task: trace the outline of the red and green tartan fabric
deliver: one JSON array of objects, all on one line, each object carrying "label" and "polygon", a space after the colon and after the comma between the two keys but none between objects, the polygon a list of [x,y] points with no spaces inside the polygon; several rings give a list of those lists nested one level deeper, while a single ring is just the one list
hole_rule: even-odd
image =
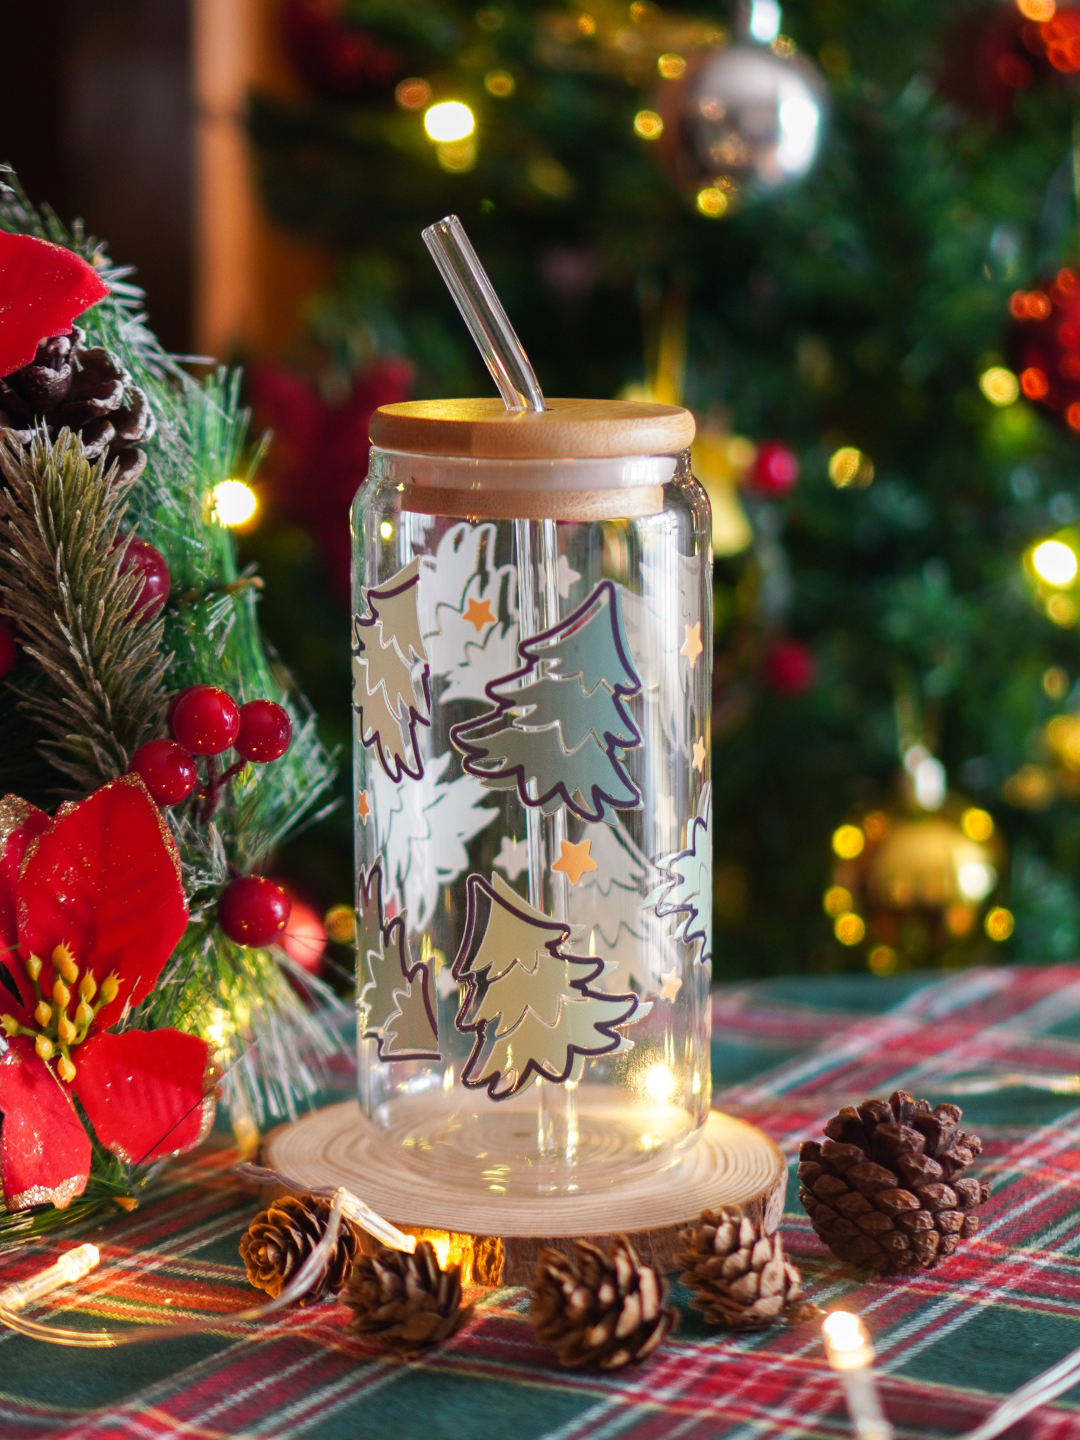
[{"label": "red and green tartan fabric", "polygon": [[[800,1140],[816,1136],[837,1107],[902,1087],[936,1101],[955,1099],[986,1144],[979,1170],[994,1180],[980,1233],[947,1262],[914,1277],[857,1285],[820,1246],[790,1187],[784,1238],[818,1304],[855,1309],[865,1318],[878,1349],[885,1406],[901,1437],[950,1436],[974,1426],[1009,1392],[1080,1344],[1080,967],[975,969],[935,982],[924,976],[802,980],[723,988],[714,997],[714,1063],[718,1104],[763,1126],[794,1164]],[[836,1381],[825,1365],[817,1326],[736,1337],[709,1331],[676,1288],[684,1312],[681,1332],[641,1369],[605,1377],[559,1371],[531,1335],[523,1290],[482,1291],[474,1318],[449,1344],[412,1363],[386,1357],[344,1333],[345,1310],[331,1301],[235,1332],[111,1352],[56,1348],[0,1332],[0,1440],[154,1440],[158,1437],[316,1437],[320,1440],[463,1440],[511,1436],[517,1440],[752,1440],[756,1437],[845,1437],[851,1434]],[[152,1202],[94,1234],[103,1262],[68,1309],[58,1297],[49,1319],[87,1328],[225,1315],[252,1302],[236,1249],[256,1201],[227,1174],[228,1153],[209,1148],[173,1171]],[[1080,1386],[1009,1432],[1027,1440],[1080,1438]],[[48,1264],[67,1240],[0,1256],[0,1285]]]}]

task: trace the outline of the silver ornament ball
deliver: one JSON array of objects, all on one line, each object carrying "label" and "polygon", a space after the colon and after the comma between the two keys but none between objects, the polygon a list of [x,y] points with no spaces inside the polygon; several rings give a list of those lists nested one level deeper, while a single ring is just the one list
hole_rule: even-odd
[{"label": "silver ornament ball", "polygon": [[725,177],[753,181],[769,190],[807,174],[817,156],[825,119],[825,83],[815,68],[804,59],[779,55],[766,45],[737,43],[718,51],[706,52],[689,65],[681,80],[664,88],[660,103],[665,124],[662,151],[666,166],[678,185],[691,189]]}]

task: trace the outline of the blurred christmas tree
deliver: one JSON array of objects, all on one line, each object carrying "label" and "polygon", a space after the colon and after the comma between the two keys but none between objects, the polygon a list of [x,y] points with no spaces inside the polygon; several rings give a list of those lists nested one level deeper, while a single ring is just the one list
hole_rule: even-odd
[{"label": "blurred christmas tree", "polygon": [[[312,91],[304,108],[254,96],[250,122],[267,205],[278,222],[339,248],[339,286],[317,306],[312,332],[327,383],[350,395],[394,355],[413,362],[419,396],[490,391],[420,240],[421,227],[451,210],[463,217],[550,394],[613,395],[635,384],[692,406],[702,425],[696,465],[713,483],[718,518],[714,754],[716,961],[719,974],[965,962],[978,957],[1061,960],[1080,947],[1079,739],[1076,562],[1080,508],[1080,324],[1073,319],[1078,230],[1074,128],[1080,11],[1045,0],[985,4],[800,0],[680,14],[648,4],[472,6],[451,0],[288,0],[284,13],[293,58]],[[1065,548],[1031,557],[1047,538]]]}]

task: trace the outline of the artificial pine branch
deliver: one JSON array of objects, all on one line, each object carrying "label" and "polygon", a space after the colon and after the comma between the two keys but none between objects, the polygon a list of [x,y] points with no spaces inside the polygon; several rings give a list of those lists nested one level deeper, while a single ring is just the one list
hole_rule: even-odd
[{"label": "artificial pine branch", "polygon": [[132,604],[143,582],[138,572],[122,572],[122,527],[132,480],[121,479],[117,468],[87,462],[80,438],[65,429],[54,443],[43,433],[35,437],[28,452],[6,435],[0,435],[0,469],[9,487],[0,493],[0,609],[17,624],[24,650],[37,661],[48,682],[44,688],[24,683],[20,688],[21,704],[48,736],[40,745],[52,765],[84,794],[126,772],[131,756],[141,743],[160,732],[167,701],[163,679],[170,657],[161,655],[162,619],[132,619]]}]

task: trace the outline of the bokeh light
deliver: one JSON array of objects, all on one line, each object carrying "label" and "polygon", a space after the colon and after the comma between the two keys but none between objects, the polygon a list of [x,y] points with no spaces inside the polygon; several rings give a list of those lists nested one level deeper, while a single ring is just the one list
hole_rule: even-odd
[{"label": "bokeh light", "polygon": [[997,882],[997,874],[993,866],[977,860],[966,860],[957,867],[957,882],[959,890],[965,899],[975,902],[985,899]]},{"label": "bokeh light", "polygon": [[424,114],[424,129],[432,140],[443,144],[461,141],[472,135],[475,128],[475,118],[469,107],[460,101],[443,101],[431,106]]},{"label": "bokeh light", "polygon": [[874,480],[874,467],[868,456],[855,447],[845,446],[835,451],[830,459],[828,469],[829,477],[836,488],[841,489],[850,487],[865,488]]},{"label": "bokeh light", "polygon": [[657,112],[650,110],[642,110],[635,115],[633,125],[635,133],[641,138],[648,140],[658,140],[662,134],[664,129],[663,120]]},{"label": "bokeh light", "polygon": [[506,70],[496,69],[488,72],[484,78],[485,89],[496,98],[507,98],[514,94],[516,87],[516,83],[512,74]]},{"label": "bokeh light", "polygon": [[899,958],[896,950],[892,947],[885,945],[878,945],[871,950],[867,958],[867,966],[874,975],[883,976],[891,974],[897,969]]},{"label": "bokeh light", "polygon": [[430,84],[424,79],[417,77],[411,77],[403,80],[398,84],[395,90],[395,100],[401,108],[409,110],[420,110],[431,100],[432,90]]},{"label": "bokeh light", "polygon": [[349,944],[355,940],[356,912],[351,905],[340,903],[329,908],[324,918],[324,927],[329,938],[336,943]]},{"label": "bokeh light", "polygon": [[1056,0],[1017,0],[1017,8],[1024,18],[1037,23],[1044,23],[1054,17],[1056,10]]},{"label": "bokeh light", "polygon": [[853,946],[859,944],[865,936],[866,930],[865,923],[861,917],[852,911],[838,917],[834,926],[834,933],[838,941],[847,946]]},{"label": "bokeh light", "polygon": [[823,896],[823,906],[827,914],[834,918],[852,909],[853,899],[851,892],[845,887],[837,885],[829,888]]},{"label": "bokeh light", "polygon": [[982,373],[979,380],[980,387],[984,395],[993,405],[1001,407],[1011,405],[1018,399],[1020,391],[1019,381],[1013,372],[1002,366],[992,366]]},{"label": "bokeh light", "polygon": [[1011,936],[1015,927],[1015,920],[1012,912],[1003,907],[994,907],[987,913],[984,923],[985,932],[992,941],[1003,942]]},{"label": "bokeh light", "polygon": [[471,136],[467,138],[451,142],[441,143],[436,147],[436,157],[439,165],[445,171],[453,173],[462,173],[472,169],[476,161],[476,146]]},{"label": "bokeh light", "polygon": [[1050,596],[1046,603],[1046,612],[1049,619],[1054,623],[1064,628],[1069,628],[1077,623],[1078,613],[1076,603],[1068,596],[1060,593]]},{"label": "bokeh light", "polygon": [[1038,577],[1048,584],[1058,587],[1064,587],[1072,584],[1080,567],[1075,552],[1065,543],[1055,540],[1041,542],[1031,553],[1031,563]]},{"label": "bokeh light", "polygon": [[251,520],[257,509],[257,498],[250,486],[240,480],[230,479],[218,484],[212,491],[212,508],[215,518],[223,525],[230,528],[244,525]]},{"label": "bokeh light", "polygon": [[728,206],[728,195],[718,187],[710,186],[699,191],[696,197],[696,207],[700,213],[710,218],[717,218],[724,214]]},{"label": "bokeh light", "polygon": [[664,53],[659,56],[657,62],[657,69],[662,78],[672,80],[680,78],[685,73],[687,62],[682,55],[674,53]]},{"label": "bokeh light", "polygon": [[1061,700],[1069,690],[1069,674],[1063,667],[1054,665],[1048,668],[1044,673],[1042,679],[1042,684],[1044,691],[1050,699]]},{"label": "bokeh light", "polygon": [[1021,374],[1019,378],[1021,388],[1027,399],[1034,400],[1042,400],[1049,391],[1049,382],[1044,372],[1036,367],[1028,367]]},{"label": "bokeh light", "polygon": [[961,827],[965,835],[970,839],[977,842],[985,842],[993,835],[995,826],[991,815],[985,810],[978,807],[970,807],[961,814]]},{"label": "bokeh light", "polygon": [[843,859],[853,859],[863,852],[865,844],[865,837],[863,832],[858,826],[851,824],[843,824],[835,830],[832,837],[832,847],[836,855]]}]

